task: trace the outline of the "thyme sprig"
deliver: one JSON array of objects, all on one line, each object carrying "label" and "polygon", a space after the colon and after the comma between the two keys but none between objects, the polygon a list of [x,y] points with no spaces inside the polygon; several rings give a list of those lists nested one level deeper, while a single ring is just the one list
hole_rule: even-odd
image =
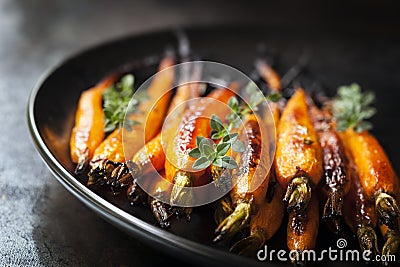
[{"label": "thyme sprig", "polygon": [[236,161],[232,157],[225,155],[231,147],[232,143],[236,143],[236,147],[237,146],[241,147],[239,152],[244,152],[244,147],[242,143],[237,139],[239,134],[235,133],[230,135],[225,136],[221,143],[216,144],[211,140],[201,136],[196,137],[196,141],[197,147],[190,151],[189,155],[194,158],[197,158],[193,165],[193,169],[198,169],[200,170],[206,168],[212,164],[213,166],[229,169],[234,169],[238,167]]},{"label": "thyme sprig", "polygon": [[108,133],[116,129],[121,129],[123,126],[129,130],[130,130],[132,126],[139,124],[139,122],[132,120],[125,120],[125,114],[129,115],[137,111],[137,107],[141,100],[145,99],[145,96],[140,96],[132,98],[135,92],[133,85],[134,85],[134,75],[128,74],[121,78],[120,82],[119,82],[114,85],[110,86],[103,94],[103,102],[104,124],[104,131]]},{"label": "thyme sprig", "polygon": [[376,109],[370,105],[375,102],[375,96],[373,92],[362,92],[361,88],[358,84],[354,83],[347,86],[339,86],[337,95],[332,104],[332,112],[335,119],[337,123],[337,130],[343,131],[349,128],[353,128],[357,132],[361,132],[364,130],[369,130],[373,127],[372,123],[366,120],[371,118],[376,112]]}]

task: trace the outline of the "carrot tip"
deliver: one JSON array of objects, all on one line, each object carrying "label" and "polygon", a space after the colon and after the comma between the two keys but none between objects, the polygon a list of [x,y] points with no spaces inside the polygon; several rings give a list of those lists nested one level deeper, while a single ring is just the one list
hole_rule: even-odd
[{"label": "carrot tip", "polygon": [[165,204],[155,199],[150,202],[151,210],[156,220],[160,227],[164,228],[168,228],[170,226],[170,222],[168,220],[170,216],[167,210],[167,208]]},{"label": "carrot tip", "polygon": [[86,159],[80,160],[77,165],[75,169],[75,173],[77,176],[82,175],[86,172],[88,166],[88,162],[89,162],[87,158]]},{"label": "carrot tip", "polygon": [[89,164],[89,150],[86,148],[84,152],[84,153],[81,154],[78,159],[78,163],[75,169],[75,173],[77,176],[81,175],[85,173]]},{"label": "carrot tip", "polygon": [[379,253],[377,241],[377,236],[375,231],[372,227],[368,226],[364,226],[357,229],[357,235],[360,247],[362,251],[366,251],[368,250],[375,254],[376,255]]},{"label": "carrot tip", "polygon": [[398,226],[398,217],[400,213],[400,211],[395,199],[391,196],[389,194],[381,192],[376,198],[375,204],[376,210],[377,213],[381,222],[389,227],[389,229],[396,231],[399,229]]},{"label": "carrot tip", "polygon": [[297,177],[292,179],[288,186],[285,196],[283,200],[284,202],[288,203],[287,210],[290,214],[293,210],[299,211],[303,211],[306,209],[311,198],[311,187],[309,182],[306,177]]}]

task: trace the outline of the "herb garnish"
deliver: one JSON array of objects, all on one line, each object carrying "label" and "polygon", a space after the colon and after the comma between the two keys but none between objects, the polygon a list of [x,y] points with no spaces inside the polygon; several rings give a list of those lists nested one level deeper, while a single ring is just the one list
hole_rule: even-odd
[{"label": "herb garnish", "polygon": [[[276,102],[282,97],[277,93],[270,94],[266,99],[254,82],[250,82],[246,87],[246,91],[250,96],[250,103],[247,105],[240,105],[239,100],[235,97],[231,97],[228,102],[231,111],[226,118],[227,123],[225,125],[218,116],[214,114],[211,116],[210,125],[212,129],[211,136],[211,140],[206,138],[201,136],[197,136],[196,141],[197,147],[193,149],[189,152],[189,156],[198,159],[193,163],[193,168],[201,170],[211,165],[227,169],[234,169],[238,167],[236,161],[231,157],[226,155],[231,147],[233,151],[241,153],[245,151],[244,144],[238,140],[238,133],[232,133],[233,130],[238,128],[240,122],[245,116],[257,110],[259,104],[260,104],[265,100]],[[219,140],[219,144],[215,144],[212,140]]]},{"label": "herb garnish", "polygon": [[[209,139],[201,136],[196,137],[196,141],[197,147],[190,151],[189,156],[198,159],[194,162],[193,167],[195,169],[202,169],[206,168],[212,164],[213,166],[229,169],[234,169],[238,167],[236,161],[231,157],[226,155],[230,148],[234,149],[239,148],[237,152],[243,152],[244,148],[243,144],[237,139],[239,134],[235,133],[224,136],[224,140],[223,140],[217,145]],[[232,142],[237,145],[234,147],[232,146]]]},{"label": "herb garnish", "polygon": [[107,133],[112,131],[116,129],[121,129],[124,124],[124,128],[130,129],[131,126],[139,124],[139,122],[132,120],[125,120],[125,114],[130,114],[136,112],[136,108],[142,98],[138,97],[132,99],[135,91],[133,87],[134,83],[134,75],[128,74],[121,78],[120,82],[112,86],[103,93],[103,98],[104,102],[103,106],[104,118],[105,125],[103,130]]},{"label": "herb garnish", "polygon": [[372,124],[365,120],[372,117],[376,112],[376,108],[369,106],[375,101],[375,96],[373,92],[367,92],[361,93],[361,87],[357,84],[354,83],[348,86],[341,86],[338,88],[338,92],[337,96],[333,102],[332,107],[332,111],[335,119],[337,123],[337,130],[343,131],[349,128],[353,128],[357,132],[361,132],[364,130],[368,130],[372,129]]}]

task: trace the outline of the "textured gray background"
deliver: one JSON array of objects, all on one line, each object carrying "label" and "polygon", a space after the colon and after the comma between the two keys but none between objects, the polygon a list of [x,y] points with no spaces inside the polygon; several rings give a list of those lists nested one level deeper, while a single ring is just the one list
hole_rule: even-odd
[{"label": "textured gray background", "polygon": [[[54,179],[41,160],[31,144],[25,121],[26,104],[31,88],[43,72],[69,55],[91,45],[120,36],[152,30],[169,28],[181,25],[203,25],[239,21],[312,28],[317,25],[331,26],[332,22],[343,25],[350,22],[354,26],[363,23],[353,13],[342,8],[340,4],[329,4],[325,6],[316,3],[307,7],[300,3],[290,4],[286,3],[262,6],[253,4],[230,5],[226,2],[211,6],[206,2],[189,3],[189,1],[127,1],[123,2],[109,1],[82,1],[40,0],[34,1],[0,0],[0,176],[0,265],[48,266],[53,265],[133,265],[138,266],[180,264],[177,260],[149,248],[124,234],[95,215],[70,194]],[[366,9],[354,3],[346,5],[369,14],[366,19],[372,24],[378,27],[382,23],[389,23],[392,17],[379,14],[385,8],[381,5]]]}]

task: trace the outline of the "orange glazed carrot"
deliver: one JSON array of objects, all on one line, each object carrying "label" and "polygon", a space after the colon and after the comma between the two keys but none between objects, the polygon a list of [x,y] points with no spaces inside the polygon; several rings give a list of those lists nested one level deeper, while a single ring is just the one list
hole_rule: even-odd
[{"label": "orange glazed carrot", "polygon": [[295,93],[288,102],[279,122],[278,127],[278,135],[275,159],[275,169],[278,181],[283,188],[287,190],[284,199],[288,204],[288,211],[297,210],[305,210],[311,198],[311,185],[317,185],[321,179],[323,174],[322,165],[322,152],[320,144],[309,114],[304,91],[298,88]]},{"label": "orange glazed carrot", "polygon": [[[171,204],[174,204],[179,199],[185,198],[185,201],[191,202],[190,196],[182,195],[182,188],[196,184],[205,172],[205,170],[196,172],[190,172],[182,170],[191,163],[189,152],[196,147],[196,137],[200,136],[209,138],[211,133],[210,118],[213,113],[220,117],[224,117],[231,111],[225,106],[230,98],[236,94],[228,89],[220,88],[212,91],[208,96],[201,99],[196,103],[190,106],[180,122],[179,130],[177,136],[166,137],[166,142],[171,142],[171,145],[167,146],[167,158],[165,165],[166,179],[175,184],[171,196]],[[230,86],[233,90],[237,87],[235,83]],[[186,210],[190,215],[190,209]]]},{"label": "orange glazed carrot", "polygon": [[110,75],[101,81],[95,86],[83,92],[80,97],[76,114],[74,127],[71,134],[70,143],[70,152],[72,161],[77,164],[75,172],[76,174],[80,174],[84,172],[88,165],[89,161],[93,155],[94,151],[103,140],[105,134],[104,131],[104,117],[102,107],[102,93],[106,90],[116,81],[116,75]]},{"label": "orange glazed carrot", "polygon": [[360,182],[364,190],[367,197],[375,201],[375,209],[381,222],[387,225],[391,230],[398,231],[398,219],[400,211],[395,198],[399,193],[399,180],[385,152],[376,139],[366,131],[359,133],[349,128],[344,134],[346,141],[346,143],[353,157],[355,165],[358,171]]},{"label": "orange glazed carrot", "polygon": [[301,255],[302,252],[306,250],[311,250],[315,248],[316,241],[318,233],[319,221],[318,200],[316,194],[313,194],[311,198],[310,202],[305,212],[293,212],[289,214],[289,220],[287,228],[287,245],[290,251],[295,250],[299,252],[300,258],[292,259],[292,261],[299,262],[304,262],[305,260]]},{"label": "orange glazed carrot", "polygon": [[[127,159],[131,159],[136,152],[141,148],[143,143],[141,140],[150,141],[157,133],[162,124],[165,113],[167,109],[174,80],[174,71],[168,68],[174,64],[174,60],[172,56],[168,56],[161,61],[159,68],[160,71],[165,70],[160,75],[156,76],[147,90],[148,98],[140,102],[138,106],[138,111],[130,115],[129,119],[139,123],[136,125],[132,126],[130,130],[124,128],[115,130],[99,145],[95,151],[91,161],[91,171],[89,174],[89,180],[88,185],[100,182],[100,183],[111,182],[107,180],[110,172],[118,172],[124,170],[119,166]],[[144,115],[149,113],[148,118]],[[146,120],[152,123],[146,123]]]},{"label": "orange glazed carrot", "polygon": [[[270,179],[266,179],[270,183],[265,193],[265,189],[262,185],[258,188],[253,196],[253,200],[256,205],[256,211],[255,215],[251,217],[250,224],[250,235],[234,244],[230,250],[240,255],[244,254],[254,256],[255,254],[264,244],[268,240],[275,234],[280,227],[285,213],[285,206],[282,200],[284,193],[283,188],[276,184],[276,178],[274,172],[274,168],[269,175],[271,175]],[[272,92],[280,92],[281,88],[280,77],[269,65],[262,61],[258,61],[256,66],[261,76],[267,83],[271,89]],[[277,103],[270,102],[269,105],[276,125],[279,121],[280,111]]]},{"label": "orange glazed carrot", "polygon": [[[150,141],[133,156],[132,161],[128,163],[130,169],[133,170],[138,169],[135,172],[132,183],[127,192],[128,197],[132,203],[142,200],[141,197],[143,192],[137,188],[136,180],[139,175],[145,174],[153,168],[159,171],[164,170],[165,160],[165,154],[163,144],[163,140],[168,136],[174,134],[178,125],[171,125],[174,123],[164,126],[163,133],[160,133]],[[184,84],[178,88],[170,105],[167,114],[173,113],[174,118],[181,118],[187,108],[187,104],[181,105],[183,103],[193,98],[198,97],[200,93],[199,84]],[[162,136],[163,134],[167,136]]]}]

